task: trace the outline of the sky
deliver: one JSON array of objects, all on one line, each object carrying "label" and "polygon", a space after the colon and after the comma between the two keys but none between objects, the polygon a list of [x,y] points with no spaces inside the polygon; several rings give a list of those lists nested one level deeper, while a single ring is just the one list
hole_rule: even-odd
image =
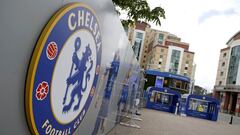
[{"label": "sky", "polygon": [[220,49],[227,47],[226,42],[236,33],[240,30],[240,0],[147,0],[151,8],[153,8],[160,5],[165,11],[166,19],[162,21],[162,25],[160,26],[150,23],[152,28],[169,32],[176,35],[181,38],[183,42],[186,42],[190,44],[190,49],[188,50],[195,52],[195,56],[194,61],[197,65],[195,76],[195,85],[199,85],[206,89],[210,92],[213,88],[215,83],[218,65],[218,62],[220,53]]}]

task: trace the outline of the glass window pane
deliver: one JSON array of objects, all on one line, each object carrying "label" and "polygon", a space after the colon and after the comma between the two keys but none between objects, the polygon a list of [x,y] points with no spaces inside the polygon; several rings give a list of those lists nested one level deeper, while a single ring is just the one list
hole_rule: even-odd
[{"label": "glass window pane", "polygon": [[141,39],[143,38],[143,33],[137,32],[136,33],[136,38]]},{"label": "glass window pane", "polygon": [[169,72],[176,74],[177,74],[179,63],[181,52],[177,50],[172,50],[171,60],[170,63],[170,67]]},{"label": "glass window pane", "polygon": [[238,69],[240,58],[240,45],[233,47],[231,51],[230,61],[229,66],[227,80],[227,84],[233,84],[235,83],[237,78],[235,77],[237,77],[236,74],[238,73]]}]

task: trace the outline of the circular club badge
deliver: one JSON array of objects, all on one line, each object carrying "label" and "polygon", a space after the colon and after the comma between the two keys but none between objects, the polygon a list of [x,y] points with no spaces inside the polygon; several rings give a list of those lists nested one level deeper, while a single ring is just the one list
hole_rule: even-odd
[{"label": "circular club badge", "polygon": [[95,91],[98,78],[101,59],[101,49],[102,44],[100,28],[96,15],[92,9],[85,5],[77,3],[72,3],[65,6],[54,15],[43,30],[35,48],[31,60],[27,76],[25,102],[28,124],[33,134],[39,134],[62,135],[73,134],[84,118],[91,103],[91,101]]}]

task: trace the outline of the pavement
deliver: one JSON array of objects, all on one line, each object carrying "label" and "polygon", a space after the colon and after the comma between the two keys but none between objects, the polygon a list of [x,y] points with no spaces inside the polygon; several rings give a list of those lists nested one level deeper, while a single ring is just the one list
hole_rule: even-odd
[{"label": "pavement", "polygon": [[185,117],[159,111],[147,109],[143,109],[141,110],[140,110],[143,121],[133,121],[142,128],[140,128],[140,129],[118,125],[112,129],[112,131],[107,135],[240,135],[240,124],[236,124],[237,118],[235,120],[236,123],[232,125],[228,124],[230,119],[230,115],[222,114],[220,112],[219,118],[220,119],[216,122],[206,120],[190,117]]},{"label": "pavement", "polygon": [[[218,122],[223,123],[229,123],[231,118],[231,115],[224,113],[219,113]],[[233,115],[233,119],[232,124],[235,125],[240,125],[240,117],[234,116]],[[240,133],[238,134],[240,135]]]}]

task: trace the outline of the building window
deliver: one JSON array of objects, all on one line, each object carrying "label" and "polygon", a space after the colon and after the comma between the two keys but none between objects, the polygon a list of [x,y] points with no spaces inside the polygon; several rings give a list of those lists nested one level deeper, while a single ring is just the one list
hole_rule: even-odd
[{"label": "building window", "polygon": [[164,52],[164,49],[161,49],[161,52]]},{"label": "building window", "polygon": [[159,62],[159,65],[163,64],[161,63],[163,62]]},{"label": "building window", "polygon": [[188,67],[185,67],[185,70],[188,70]]},{"label": "building window", "polygon": [[137,32],[136,31],[136,36],[135,41],[133,47],[132,47],[138,61],[139,58],[141,46],[143,39],[143,33]]},{"label": "building window", "polygon": [[164,35],[160,33],[159,34],[158,43],[162,45],[163,43]]},{"label": "building window", "polygon": [[186,61],[186,64],[189,64],[189,61]]},{"label": "building window", "polygon": [[230,58],[229,66],[228,71],[227,80],[227,84],[234,84],[236,83],[238,71],[240,59],[240,45],[233,47],[231,51]]},{"label": "building window", "polygon": [[224,76],[223,75],[224,72],[221,72],[220,75],[220,76]]},{"label": "building window", "polygon": [[170,64],[169,72],[176,74],[177,74],[178,70],[179,63],[180,59],[181,52],[178,50],[172,50],[172,52]]},{"label": "building window", "polygon": [[184,72],[184,76],[187,76],[189,74],[185,73]]},{"label": "building window", "polygon": [[225,53],[224,52],[223,57],[226,57],[227,53]]},{"label": "building window", "polygon": [[136,33],[136,38],[141,39],[143,38],[143,33],[137,32]]},{"label": "building window", "polygon": [[222,81],[219,81],[219,85],[222,85]]},{"label": "building window", "polygon": [[225,66],[225,62],[223,62],[222,65],[222,67]]},{"label": "building window", "polygon": [[160,58],[163,58],[163,55],[160,55]]}]

